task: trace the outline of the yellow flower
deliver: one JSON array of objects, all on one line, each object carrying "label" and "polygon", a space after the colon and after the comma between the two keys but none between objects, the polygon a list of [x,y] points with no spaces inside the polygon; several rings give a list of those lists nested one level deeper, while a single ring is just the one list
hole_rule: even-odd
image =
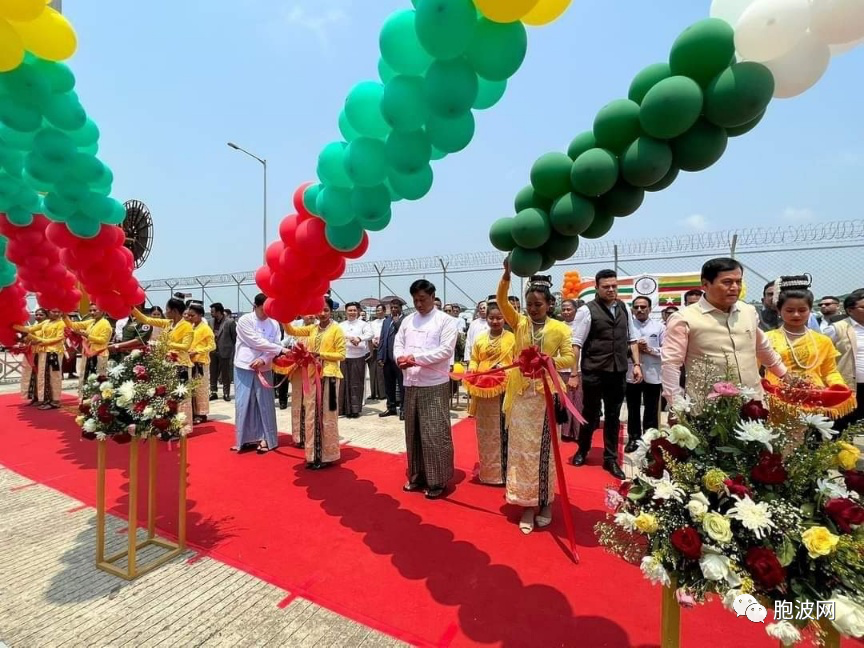
[{"label": "yellow flower", "polygon": [[114,394],[114,390],[109,388],[110,389],[105,389],[101,391],[101,395],[103,399],[110,399],[112,398]]},{"label": "yellow flower", "polygon": [[78,426],[82,426],[86,419],[83,415],[80,415],[76,417],[75,421]]},{"label": "yellow flower", "polygon": [[811,558],[816,558],[829,555],[834,551],[839,540],[839,537],[831,533],[827,528],[820,526],[816,526],[808,529],[802,533],[802,540]]},{"label": "yellow flower", "polygon": [[711,469],[704,475],[703,482],[706,489],[714,493],[719,493],[724,492],[725,487],[724,482],[729,477],[722,470],[716,469]]},{"label": "yellow flower", "polygon": [[846,442],[840,441],[838,442],[839,450],[836,457],[839,467],[845,470],[853,470],[856,466],[861,453],[859,449],[855,446]]},{"label": "yellow flower", "polygon": [[710,538],[719,543],[728,543],[732,541],[731,525],[728,519],[720,513],[709,512],[703,517],[702,524],[704,530]]},{"label": "yellow flower", "polygon": [[659,527],[656,517],[654,515],[642,512],[634,519],[634,525],[640,532],[648,534],[656,532]]}]

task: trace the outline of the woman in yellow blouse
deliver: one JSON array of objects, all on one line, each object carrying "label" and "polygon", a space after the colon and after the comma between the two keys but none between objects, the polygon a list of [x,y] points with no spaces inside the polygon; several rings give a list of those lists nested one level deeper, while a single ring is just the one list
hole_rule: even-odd
[{"label": "woman in yellow blouse", "polygon": [[[535,523],[540,527],[549,526],[552,518],[550,505],[554,498],[553,477],[555,470],[552,448],[551,433],[559,434],[556,421],[549,421],[545,402],[543,380],[524,377],[518,369],[510,370],[504,401],[504,411],[508,433],[508,453],[506,487],[506,501],[525,508],[519,526],[524,534],[532,533]],[[516,343],[514,352],[516,357],[525,349],[536,345],[545,354],[551,357],[557,370],[571,369],[575,360],[571,340],[571,332],[568,326],[549,317],[554,305],[554,298],[551,293],[551,278],[538,276],[531,278],[525,295],[527,316],[520,314],[509,304],[510,269],[508,258],[504,263],[504,272],[497,291],[497,299],[505,321],[514,332]],[[551,381],[545,375],[544,379],[552,387]]]},{"label": "woman in yellow blouse", "polygon": [[63,319],[65,326],[79,334],[86,342],[82,351],[78,366],[79,384],[79,397],[83,396],[83,389],[86,379],[92,374],[105,375],[107,371],[109,355],[108,349],[114,330],[110,323],[104,316],[104,312],[98,308],[95,304],[91,304],[89,310],[89,319],[78,322],[71,321],[68,316],[64,315]]},{"label": "woman in yellow blouse", "polygon": [[48,319],[41,324],[38,329],[34,327],[15,326],[15,330],[28,334],[27,340],[34,343],[35,361],[35,369],[31,378],[31,388],[29,393],[32,402],[39,405],[39,409],[43,410],[59,408],[62,389],[61,359],[64,353],[65,335],[65,326],[59,309],[51,309],[48,314]]},{"label": "woman in yellow blouse", "polygon": [[190,350],[190,358],[193,364],[192,371],[192,379],[198,379],[192,398],[193,418],[193,424],[199,424],[207,421],[209,413],[210,389],[210,353],[216,349],[215,335],[211,327],[204,319],[204,308],[199,304],[191,304],[186,312],[188,320],[193,326],[193,341]]},{"label": "woman in yellow blouse", "polygon": [[[295,366],[283,367],[274,364],[273,371],[280,376],[277,380],[290,380],[292,440],[296,447],[305,448],[306,432],[306,427],[305,423],[306,413],[307,395],[303,393],[303,373],[295,370]],[[303,326],[317,326],[316,315],[303,316]],[[287,393],[279,389],[280,408],[287,409]],[[283,344],[287,341],[290,347],[296,341],[286,332]],[[283,401],[283,392],[285,400]]]},{"label": "woman in yellow blouse", "polygon": [[[36,403],[35,396],[35,389],[30,385],[34,375],[34,366],[31,362],[35,363],[37,360],[38,351],[36,346],[27,342],[25,338],[20,342],[30,347],[33,354],[31,359],[24,359],[21,363],[21,372],[22,376],[20,384],[20,389],[21,397],[26,400],[32,405]],[[35,324],[29,327],[29,331],[37,335],[48,316],[48,311],[40,307],[34,312]]]},{"label": "woman in yellow blouse", "polygon": [[[504,485],[506,480],[507,462],[507,437],[502,410],[503,398],[506,387],[506,379],[498,385],[483,386],[466,383],[466,390],[475,404],[476,430],[478,440],[479,462],[479,480],[483,483],[493,485]],[[486,315],[489,331],[478,336],[472,347],[469,372],[483,372],[513,363],[516,343],[514,333],[504,330],[504,317],[496,302],[488,302]]]},{"label": "woman in yellow blouse", "polygon": [[302,339],[297,342],[303,343],[310,352],[322,361],[321,396],[321,408],[317,407],[315,376],[314,367],[308,367],[308,381],[312,392],[303,395],[306,406],[303,410],[303,428],[313,435],[306,438],[305,449],[307,468],[321,469],[340,459],[338,423],[338,396],[341,377],[340,364],[346,357],[346,341],[341,327],[330,319],[334,303],[328,297],[318,319],[318,323],[308,326],[294,327],[290,324],[284,325],[286,335]]}]

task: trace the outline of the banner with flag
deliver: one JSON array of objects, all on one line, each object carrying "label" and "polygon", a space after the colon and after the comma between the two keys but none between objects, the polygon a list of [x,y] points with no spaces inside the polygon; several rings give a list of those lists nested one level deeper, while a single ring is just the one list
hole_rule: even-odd
[{"label": "banner with flag", "polygon": [[[625,277],[618,276],[618,295],[620,300],[628,304],[636,297],[643,296],[651,299],[653,311],[658,313],[668,306],[683,307],[683,294],[692,289],[701,289],[700,273],[681,273],[647,274]],[[593,279],[582,281],[579,288],[579,300],[590,301],[594,299],[596,294],[595,283]]]}]

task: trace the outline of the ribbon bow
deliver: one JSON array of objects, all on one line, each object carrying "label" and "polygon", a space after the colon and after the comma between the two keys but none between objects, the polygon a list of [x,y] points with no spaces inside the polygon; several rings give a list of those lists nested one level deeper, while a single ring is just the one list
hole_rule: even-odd
[{"label": "ribbon bow", "polygon": [[814,410],[822,410],[833,416],[842,416],[854,410],[856,402],[854,393],[845,385],[832,385],[826,388],[811,386],[776,384],[763,380],[761,385],[771,399],[784,405]]},{"label": "ribbon bow", "polygon": [[11,354],[23,356],[26,362],[32,367],[34,366],[33,357],[34,356],[32,346],[28,344],[18,343],[7,349]]}]

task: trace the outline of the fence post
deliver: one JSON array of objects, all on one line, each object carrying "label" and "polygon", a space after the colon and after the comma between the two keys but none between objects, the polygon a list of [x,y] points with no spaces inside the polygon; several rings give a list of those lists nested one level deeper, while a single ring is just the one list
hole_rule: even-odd
[{"label": "fence post", "polygon": [[731,258],[735,258],[738,239],[738,233],[734,233],[730,245],[730,254]]},{"label": "fence post", "polygon": [[443,275],[443,285],[442,304],[447,304],[447,265],[443,259],[439,258],[439,263],[441,264]]},{"label": "fence post", "polygon": [[373,264],[378,276],[378,299],[380,303],[382,296],[382,291],[383,273],[386,267],[383,263],[380,269],[377,264]]},{"label": "fence post", "polygon": [[618,246],[616,243],[615,245],[613,245],[614,263],[614,267],[616,274],[619,270],[619,265],[618,261],[619,259],[618,250]]}]

